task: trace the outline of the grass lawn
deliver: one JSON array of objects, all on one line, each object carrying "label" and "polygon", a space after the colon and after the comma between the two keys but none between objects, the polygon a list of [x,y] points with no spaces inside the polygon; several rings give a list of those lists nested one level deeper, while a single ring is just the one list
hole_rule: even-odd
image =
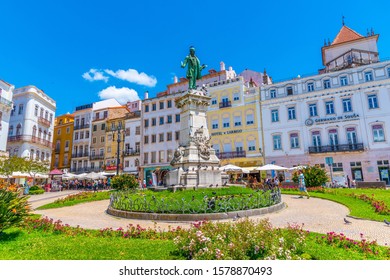
[{"label": "grass lawn", "polygon": [[[390,190],[376,189],[326,189],[330,191],[324,193],[316,191],[311,191],[308,189],[310,196],[329,200],[337,202],[342,204],[349,208],[351,216],[371,220],[378,221],[382,221],[385,219],[390,220],[390,215],[376,213],[374,208],[371,204],[360,199],[354,198],[347,195],[354,193],[358,195],[363,194],[370,196],[373,194],[376,199],[384,202],[390,208]],[[294,194],[298,195],[300,193],[296,190],[290,190],[282,189],[282,194]]]},{"label": "grass lawn", "polygon": [[[100,237],[72,236],[40,231],[36,230],[30,233],[23,229],[12,228],[5,231],[0,237],[0,259],[5,260],[172,260],[181,259],[174,252],[176,248],[172,240],[126,239],[119,237]],[[353,260],[376,259],[386,259],[386,257],[371,255],[351,250],[335,247],[329,245],[319,244],[315,239],[322,234],[310,233],[306,240],[306,245],[302,257],[315,260]],[[382,251],[388,250],[382,246]]]},{"label": "grass lawn", "polygon": [[57,200],[52,203],[46,204],[41,206],[37,208],[39,210],[57,208],[71,206],[82,203],[96,201],[109,199],[110,197],[111,191],[102,191],[98,192],[84,192],[67,196],[67,197],[60,199]]}]

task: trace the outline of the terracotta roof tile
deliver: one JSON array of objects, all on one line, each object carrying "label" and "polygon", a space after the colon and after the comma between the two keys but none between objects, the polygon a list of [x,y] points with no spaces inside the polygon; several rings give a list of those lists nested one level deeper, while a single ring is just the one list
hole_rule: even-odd
[{"label": "terracotta roof tile", "polygon": [[348,27],[344,25],[341,29],[338,34],[334,40],[331,45],[333,45],[351,41],[363,38],[365,37],[361,35]]}]

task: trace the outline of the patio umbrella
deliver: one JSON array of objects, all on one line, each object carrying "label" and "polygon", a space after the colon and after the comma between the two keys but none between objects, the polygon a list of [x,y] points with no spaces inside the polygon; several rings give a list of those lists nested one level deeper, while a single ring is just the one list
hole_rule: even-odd
[{"label": "patio umbrella", "polygon": [[243,172],[243,169],[242,168],[235,165],[230,164],[226,164],[228,165],[223,166],[222,165],[220,169],[224,170],[226,172],[239,172],[237,173]]},{"label": "patio umbrella", "polygon": [[280,166],[272,164],[266,164],[266,165],[256,168],[255,170],[263,171],[278,170],[287,170],[289,169],[281,166]]},{"label": "patio umbrella", "polygon": [[77,179],[82,179],[80,180],[84,179],[88,179],[86,177],[87,173],[80,173],[82,174],[75,175],[76,180]]},{"label": "patio umbrella", "polygon": [[306,166],[298,165],[300,166],[296,166],[288,169],[289,170],[301,170],[307,168],[307,166]]},{"label": "patio umbrella", "polygon": [[66,173],[62,175],[62,179],[71,180],[77,178],[77,175],[72,173]]},{"label": "patio umbrella", "polygon": [[50,171],[49,175],[51,176],[56,175],[62,175],[63,173],[61,170],[57,169],[52,169],[54,170]]},{"label": "patio umbrella", "polygon": [[14,178],[19,178],[32,177],[30,174],[17,171],[18,172],[13,172],[11,177]]}]

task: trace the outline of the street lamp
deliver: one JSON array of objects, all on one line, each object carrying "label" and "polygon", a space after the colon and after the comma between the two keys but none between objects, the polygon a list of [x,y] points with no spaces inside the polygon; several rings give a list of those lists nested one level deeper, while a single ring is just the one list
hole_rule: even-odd
[{"label": "street lamp", "polygon": [[[116,169],[116,175],[119,175],[120,156],[120,143],[122,142],[121,137],[121,133],[123,133],[123,137],[125,136],[124,131],[121,130],[121,126],[119,124],[117,128],[116,131],[114,127],[112,130],[113,136],[113,141],[115,141],[115,130],[117,133],[117,152]],[[123,140],[124,142],[124,139]]]}]

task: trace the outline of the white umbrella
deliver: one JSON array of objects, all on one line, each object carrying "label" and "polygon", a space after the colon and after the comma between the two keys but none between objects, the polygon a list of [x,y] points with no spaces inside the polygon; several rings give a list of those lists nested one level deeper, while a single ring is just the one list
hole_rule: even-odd
[{"label": "white umbrella", "polygon": [[229,164],[226,165],[221,167],[220,169],[224,170],[226,172],[243,172],[243,169],[242,168],[235,165]]},{"label": "white umbrella", "polygon": [[74,178],[79,179],[86,179],[86,177],[87,173],[82,173],[74,176],[76,177]]},{"label": "white umbrella", "polygon": [[98,173],[92,172],[88,174],[87,173],[86,178],[94,180],[103,179],[104,179],[107,177]]},{"label": "white umbrella", "polygon": [[287,170],[289,169],[281,166],[280,166],[272,164],[268,164],[263,166],[262,166],[255,169],[256,170],[262,171],[277,170]]},{"label": "white umbrella", "polygon": [[34,177],[38,179],[46,179],[50,177],[46,174],[36,173],[35,175],[34,173]]},{"label": "white umbrella", "polygon": [[30,174],[17,171],[18,172],[13,172],[11,176],[11,177],[15,178],[19,178],[32,177]]},{"label": "white umbrella", "polygon": [[62,179],[66,179],[69,180],[77,178],[77,175],[72,173],[66,173],[62,175]]},{"label": "white umbrella", "polygon": [[307,166],[303,166],[299,165],[300,166],[296,166],[288,169],[289,170],[301,170],[307,168]]}]

